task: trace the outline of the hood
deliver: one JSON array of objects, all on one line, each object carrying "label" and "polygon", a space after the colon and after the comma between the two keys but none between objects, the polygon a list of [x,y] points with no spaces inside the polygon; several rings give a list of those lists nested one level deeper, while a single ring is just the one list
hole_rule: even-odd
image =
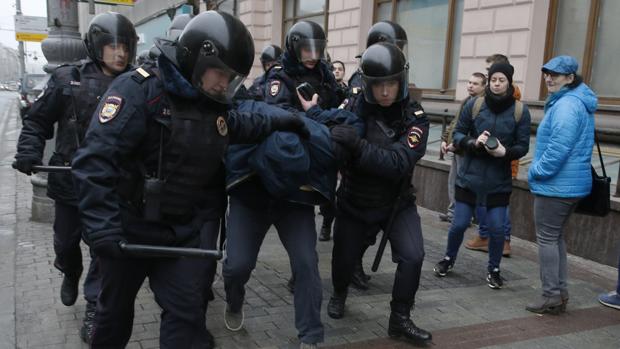
[{"label": "hood", "polygon": [[564,96],[571,96],[575,97],[581,101],[589,113],[594,113],[597,108],[598,104],[598,100],[595,94],[585,83],[581,83],[580,85],[573,89],[571,89],[564,87],[559,91],[549,96],[545,104],[545,110],[549,107],[555,104],[558,100]]},{"label": "hood", "polygon": [[162,54],[158,58],[158,65],[162,78],[161,80],[166,91],[178,96],[189,99],[198,99],[202,94],[185,79],[177,68],[166,56]]}]

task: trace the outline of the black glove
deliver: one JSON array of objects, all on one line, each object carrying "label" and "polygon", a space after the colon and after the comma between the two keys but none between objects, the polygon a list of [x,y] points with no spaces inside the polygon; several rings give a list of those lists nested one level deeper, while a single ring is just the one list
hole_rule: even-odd
[{"label": "black glove", "polygon": [[124,241],[123,236],[114,234],[107,236],[92,241],[91,246],[96,255],[101,257],[108,258],[118,259],[123,258],[123,254],[119,244],[120,242]]},{"label": "black glove", "polygon": [[31,175],[33,173],[32,168],[33,166],[42,165],[42,163],[40,159],[30,158],[18,158],[12,163],[12,167],[23,173],[27,175]]},{"label": "black glove", "polygon": [[332,140],[340,144],[354,154],[358,152],[361,144],[361,139],[356,130],[354,126],[348,125],[336,125],[331,130],[331,136]]},{"label": "black glove", "polygon": [[310,138],[310,132],[301,118],[293,114],[290,114],[286,116],[273,117],[272,121],[272,125],[273,131],[282,131],[293,132],[299,135],[302,139],[306,139]]}]

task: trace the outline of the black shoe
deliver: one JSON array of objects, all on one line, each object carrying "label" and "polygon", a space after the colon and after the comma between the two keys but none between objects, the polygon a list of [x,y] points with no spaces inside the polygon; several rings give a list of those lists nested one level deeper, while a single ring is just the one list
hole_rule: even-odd
[{"label": "black shoe", "polygon": [[295,288],[295,277],[293,276],[287,281],[286,286],[285,286],[290,293],[294,294]]},{"label": "black shoe", "polygon": [[341,319],[344,315],[344,311],[347,294],[339,294],[335,292],[330,299],[327,308],[328,314],[331,318],[336,319]]},{"label": "black shoe", "polygon": [[563,312],[563,307],[564,303],[561,296],[556,296],[550,297],[542,296],[534,302],[527,305],[526,308],[528,311],[539,314],[543,314],[547,313],[557,315]]},{"label": "black shoe", "polygon": [[454,263],[455,262],[451,261],[449,257],[444,257],[441,261],[436,264],[434,268],[435,275],[441,277],[445,277],[448,273],[453,267]]},{"label": "black shoe", "polygon": [[495,268],[493,271],[489,272],[486,279],[488,283],[488,286],[493,289],[501,289],[503,285],[503,280],[500,275],[500,272],[498,268]]},{"label": "black shoe", "polygon": [[78,289],[79,281],[81,273],[65,273],[62,283],[60,292],[60,296],[62,303],[66,306],[72,306],[76,302],[78,295]]},{"label": "black shoe", "polygon": [[361,260],[356,266],[351,278],[351,285],[357,289],[362,290],[368,290],[369,288],[367,276],[364,272],[362,267]]},{"label": "black shoe", "polygon": [[331,223],[328,225],[327,226],[325,221],[324,221],[320,232],[318,240],[321,241],[327,241],[331,240]]},{"label": "black shoe", "polygon": [[86,303],[86,308],[83,321],[83,324],[80,330],[80,338],[87,344],[91,344],[93,330],[95,323],[96,307],[96,303],[90,302]]},{"label": "black shoe", "polygon": [[393,338],[397,338],[404,337],[404,339],[417,345],[426,346],[432,339],[431,333],[423,329],[417,327],[409,317],[409,316],[392,311],[389,320],[388,335]]}]

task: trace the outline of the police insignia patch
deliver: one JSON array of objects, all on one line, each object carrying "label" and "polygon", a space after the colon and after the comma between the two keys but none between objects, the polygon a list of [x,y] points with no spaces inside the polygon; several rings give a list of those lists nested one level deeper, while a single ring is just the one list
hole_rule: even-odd
[{"label": "police insignia patch", "polygon": [[415,148],[420,144],[422,140],[423,132],[420,128],[414,126],[413,128],[412,126],[408,133],[407,140],[408,145],[411,149]]},{"label": "police insignia patch", "polygon": [[228,134],[228,130],[226,121],[225,121],[224,117],[220,116],[219,116],[216,121],[216,124],[218,132],[221,136],[225,136]]},{"label": "police insignia patch", "polygon": [[116,96],[108,96],[105,101],[104,104],[99,113],[99,121],[102,123],[106,123],[110,121],[116,117],[121,108],[123,103],[123,98]]},{"label": "police insignia patch", "polygon": [[280,87],[280,81],[275,80],[270,83],[270,94],[273,98],[275,96],[279,93]]}]

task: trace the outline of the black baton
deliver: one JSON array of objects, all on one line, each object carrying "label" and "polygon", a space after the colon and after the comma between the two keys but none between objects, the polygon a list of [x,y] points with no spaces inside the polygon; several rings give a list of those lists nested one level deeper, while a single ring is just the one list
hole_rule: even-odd
[{"label": "black baton", "polygon": [[213,259],[220,260],[223,256],[222,252],[218,250],[209,250],[197,248],[174,247],[137,244],[131,244],[124,242],[120,242],[119,245],[123,253],[136,257],[153,258],[176,258],[180,257]]},{"label": "black baton", "polygon": [[57,173],[67,172],[71,171],[71,167],[69,166],[48,166],[38,165],[36,166],[32,166],[32,171],[40,172]]}]

